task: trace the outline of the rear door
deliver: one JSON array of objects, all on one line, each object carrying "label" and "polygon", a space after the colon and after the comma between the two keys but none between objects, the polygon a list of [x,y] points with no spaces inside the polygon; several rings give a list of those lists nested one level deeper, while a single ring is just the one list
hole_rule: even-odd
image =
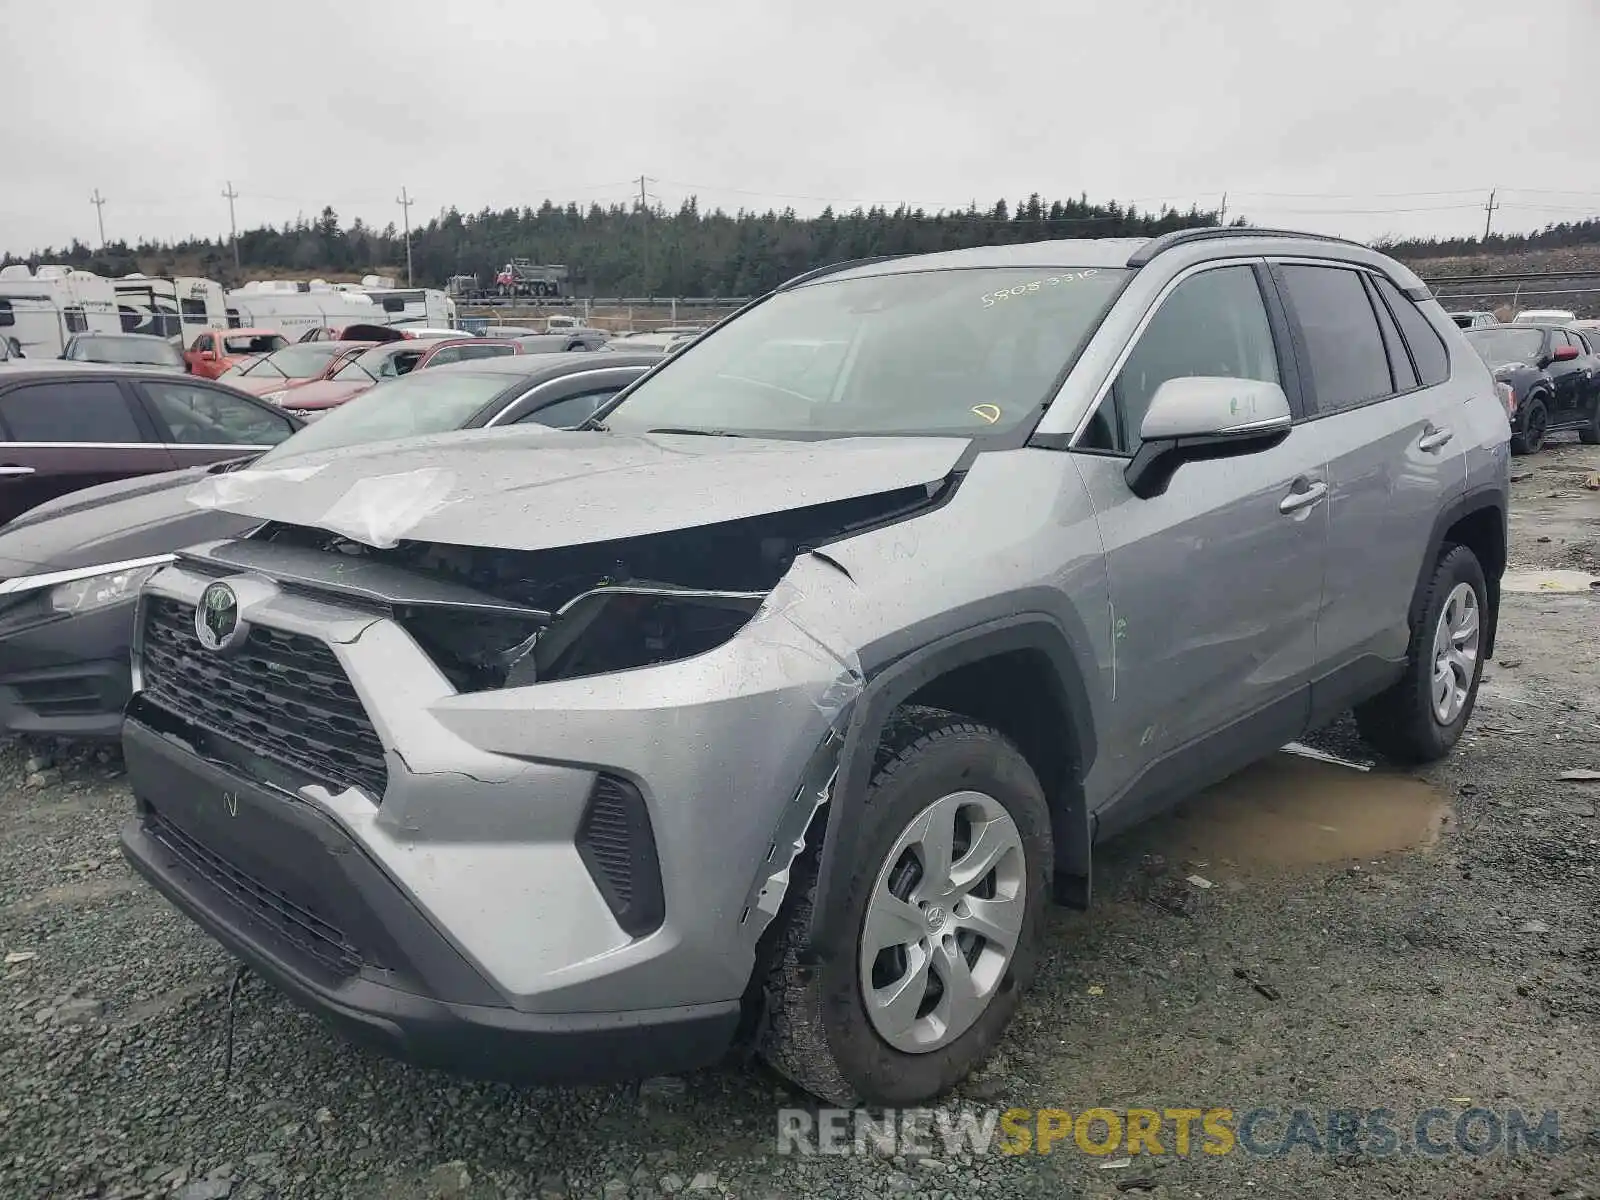
[{"label": "rear door", "polygon": [[1367,694],[1407,656],[1412,600],[1429,551],[1435,518],[1466,486],[1466,437],[1464,406],[1471,400],[1471,379],[1451,379],[1447,347],[1426,314],[1388,279],[1351,265],[1307,260],[1275,262],[1272,272],[1286,306],[1307,392],[1308,432],[1317,439],[1329,462],[1329,552],[1317,628],[1318,679],[1313,686],[1313,722],[1332,718],[1355,697]]},{"label": "rear door", "polygon": [[66,379],[23,383],[0,392],[0,521],[6,521],[49,499],[101,483],[173,469],[177,464],[136,400],[118,381],[107,379]]},{"label": "rear door", "polygon": [[201,465],[262,451],[285,441],[299,426],[271,404],[187,378],[141,380],[136,387],[148,409],[149,416],[179,467]]}]

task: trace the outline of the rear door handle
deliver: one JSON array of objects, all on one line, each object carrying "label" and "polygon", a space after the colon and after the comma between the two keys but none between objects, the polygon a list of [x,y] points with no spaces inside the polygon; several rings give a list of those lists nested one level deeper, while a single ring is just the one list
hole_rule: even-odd
[{"label": "rear door handle", "polygon": [[1428,425],[1418,443],[1419,449],[1425,452],[1434,452],[1446,445],[1453,437],[1453,431],[1448,428],[1441,428]]},{"label": "rear door handle", "polygon": [[35,473],[35,468],[29,466],[15,465],[0,465],[0,477],[18,477],[31,475]]},{"label": "rear door handle", "polygon": [[1314,505],[1324,498],[1328,490],[1327,483],[1320,481],[1297,481],[1295,487],[1279,503],[1279,513],[1290,514]]}]

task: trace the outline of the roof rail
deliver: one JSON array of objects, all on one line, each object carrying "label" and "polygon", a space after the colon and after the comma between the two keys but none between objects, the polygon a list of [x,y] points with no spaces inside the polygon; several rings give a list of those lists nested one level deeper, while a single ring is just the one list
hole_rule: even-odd
[{"label": "roof rail", "polygon": [[1211,226],[1177,230],[1155,237],[1144,244],[1127,259],[1126,266],[1130,268],[1142,267],[1167,250],[1196,241],[1237,237],[1284,237],[1370,248],[1352,240],[1335,236],[1297,231],[1247,226]]},{"label": "roof rail", "polygon": [[842,261],[825,265],[800,274],[778,285],[773,291],[781,292],[825,276],[846,270],[879,262],[902,256],[890,255],[881,255]]}]

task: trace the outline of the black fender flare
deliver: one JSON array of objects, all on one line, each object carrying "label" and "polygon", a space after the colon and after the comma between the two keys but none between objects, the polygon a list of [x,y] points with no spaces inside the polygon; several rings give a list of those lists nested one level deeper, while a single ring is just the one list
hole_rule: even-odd
[{"label": "black fender flare", "polygon": [[[849,872],[842,867],[854,859],[859,822],[854,819],[870,784],[877,746],[890,715],[921,687],[952,669],[1021,649],[1041,652],[1051,664],[1063,690],[1076,754],[1079,781],[1095,759],[1096,736],[1088,686],[1081,663],[1093,662],[1085,630],[1071,635],[1056,617],[1034,611],[1003,617],[964,628],[890,659],[868,675],[864,688],[851,706],[825,823],[809,929],[804,940],[808,959],[824,958],[838,945],[841,898]],[[1087,877],[1093,830],[1080,793],[1076,813],[1052,814],[1057,826],[1058,862],[1064,849],[1067,860]]]},{"label": "black fender flare", "polygon": [[[1421,615],[1422,597],[1437,565],[1448,530],[1464,518],[1486,510],[1497,510],[1503,546],[1509,548],[1509,489],[1506,484],[1482,484],[1463,493],[1448,504],[1436,515],[1430,535],[1427,552],[1420,567],[1411,605],[1410,623],[1413,630]],[[1485,563],[1486,582],[1490,593],[1489,617],[1484,653],[1485,658],[1493,656],[1500,604],[1500,573],[1490,573]]]}]

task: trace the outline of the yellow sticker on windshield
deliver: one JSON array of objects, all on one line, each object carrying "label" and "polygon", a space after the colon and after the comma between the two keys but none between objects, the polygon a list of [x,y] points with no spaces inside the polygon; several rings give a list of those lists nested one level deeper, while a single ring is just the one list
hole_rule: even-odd
[{"label": "yellow sticker on windshield", "polygon": [[997,423],[1001,416],[1001,410],[998,406],[991,404],[980,404],[970,408],[972,412],[988,423],[992,424]]}]

